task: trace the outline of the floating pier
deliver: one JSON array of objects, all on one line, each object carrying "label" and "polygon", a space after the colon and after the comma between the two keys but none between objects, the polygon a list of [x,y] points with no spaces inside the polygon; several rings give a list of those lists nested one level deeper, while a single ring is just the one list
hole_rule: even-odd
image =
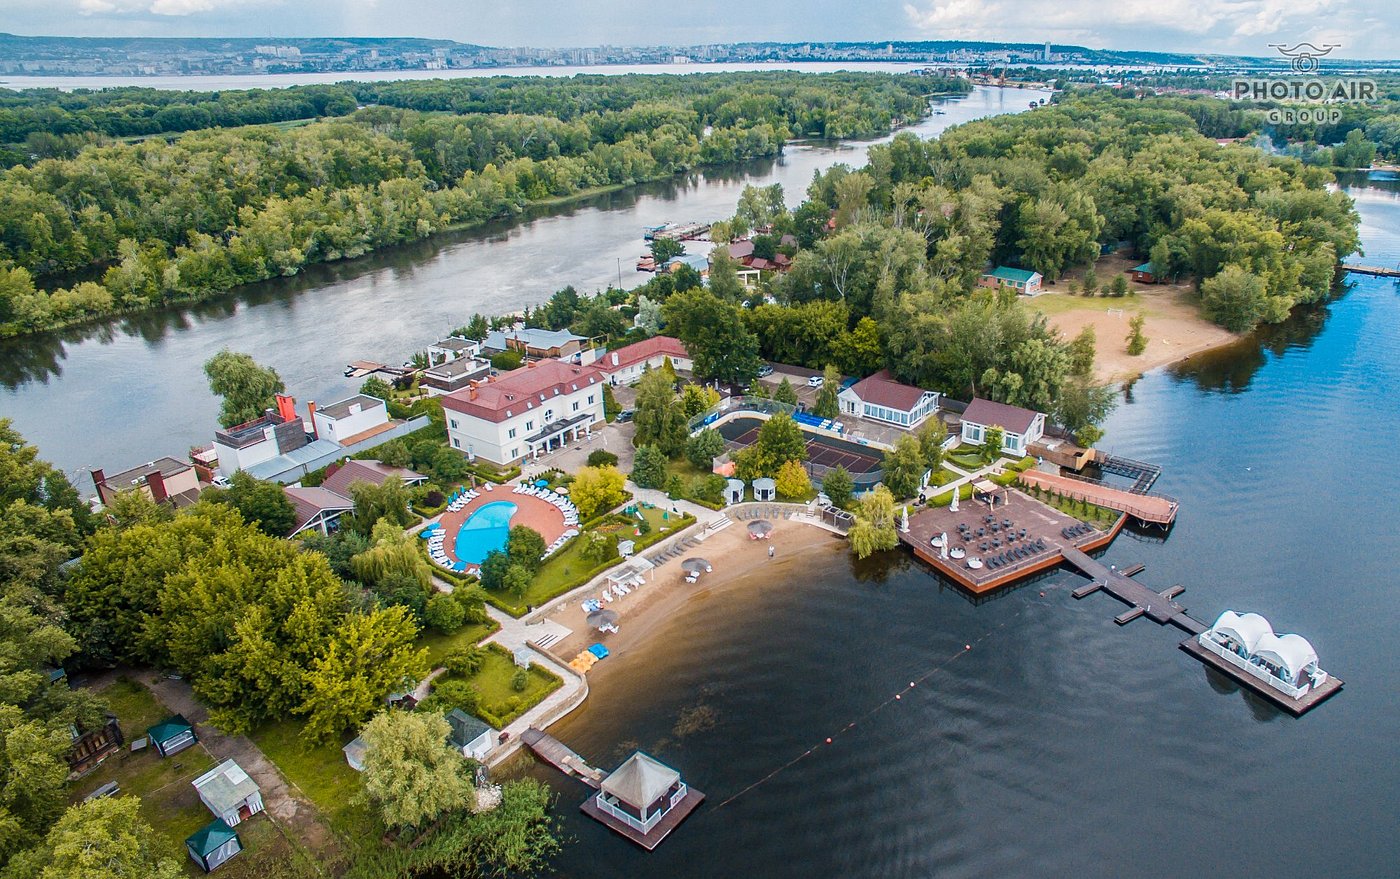
[{"label": "floating pier", "polygon": [[1387,267],[1381,266],[1359,265],[1344,264],[1342,268],[1347,273],[1364,275],[1377,277],[1400,278],[1400,268]]},{"label": "floating pier", "polygon": [[543,761],[596,790],[580,806],[580,811],[648,851],[654,850],[680,823],[704,801],[706,795],[682,781],[678,773],[647,755],[637,752],[612,774],[593,767],[577,753],[544,731],[531,727],[521,734],[521,742]]}]

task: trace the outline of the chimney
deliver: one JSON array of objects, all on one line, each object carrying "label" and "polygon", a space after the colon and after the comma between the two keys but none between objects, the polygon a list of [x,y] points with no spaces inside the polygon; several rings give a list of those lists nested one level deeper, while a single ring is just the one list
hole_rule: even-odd
[{"label": "chimney", "polygon": [[319,432],[315,421],[316,407],[314,400],[308,401],[308,415],[311,425],[311,432],[314,438],[319,439]]},{"label": "chimney", "polygon": [[289,422],[296,418],[295,407],[295,399],[287,394],[275,394],[276,408],[283,424]]},{"label": "chimney", "polygon": [[158,469],[147,475],[146,480],[146,484],[150,491],[153,500],[158,503],[162,502],[168,497],[162,474]]},{"label": "chimney", "polygon": [[531,369],[535,367],[535,361],[527,361],[526,363],[526,367]]},{"label": "chimney", "polygon": [[478,391],[474,382],[469,389],[469,400],[476,400],[478,395]]},{"label": "chimney", "polygon": [[91,471],[91,473],[95,488],[98,488],[100,493],[100,488],[104,486],[106,481],[104,470],[100,468],[96,468]]}]

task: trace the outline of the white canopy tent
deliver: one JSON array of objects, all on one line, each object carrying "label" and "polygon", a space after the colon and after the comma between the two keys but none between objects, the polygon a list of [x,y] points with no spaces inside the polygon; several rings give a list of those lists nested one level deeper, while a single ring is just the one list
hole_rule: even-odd
[{"label": "white canopy tent", "polygon": [[1259,640],[1265,636],[1273,637],[1273,629],[1268,620],[1261,615],[1252,612],[1241,614],[1228,610],[1222,613],[1210,630],[1211,634],[1217,636],[1217,640],[1229,639],[1242,647],[1246,655],[1255,654]]},{"label": "white canopy tent", "polygon": [[1276,635],[1269,633],[1258,640],[1254,653],[1258,659],[1279,669],[1283,678],[1297,687],[1301,675],[1310,674],[1316,669],[1318,657],[1311,644],[1300,635],[1292,634]]}]

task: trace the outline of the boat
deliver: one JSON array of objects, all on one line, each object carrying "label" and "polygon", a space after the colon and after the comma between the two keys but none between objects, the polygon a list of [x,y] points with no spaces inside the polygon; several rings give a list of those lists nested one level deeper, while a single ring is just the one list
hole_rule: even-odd
[{"label": "boat", "polygon": [[937,109],[933,111],[933,115],[946,115],[946,111],[941,109]]},{"label": "boat", "polygon": [[657,234],[669,228],[672,224],[668,223],[664,223],[659,225],[644,227],[643,238],[648,241],[654,240]]}]

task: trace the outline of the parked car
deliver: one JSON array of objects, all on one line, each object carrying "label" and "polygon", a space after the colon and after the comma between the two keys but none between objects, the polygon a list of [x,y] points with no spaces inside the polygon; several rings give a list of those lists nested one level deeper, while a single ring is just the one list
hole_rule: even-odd
[{"label": "parked car", "polygon": [[212,486],[223,489],[227,489],[231,487],[231,483],[229,479],[221,475],[213,477],[211,481]]},{"label": "parked car", "polygon": [[822,387],[824,384],[824,377],[820,375],[814,375],[809,378],[807,383],[809,387],[818,388]]},{"label": "parked car", "polygon": [[635,410],[627,409],[619,412],[615,420],[617,423],[623,423],[632,421],[635,414]]},{"label": "parked car", "polygon": [[774,371],[772,367],[766,364],[759,369],[757,375],[759,378],[771,375]]}]

